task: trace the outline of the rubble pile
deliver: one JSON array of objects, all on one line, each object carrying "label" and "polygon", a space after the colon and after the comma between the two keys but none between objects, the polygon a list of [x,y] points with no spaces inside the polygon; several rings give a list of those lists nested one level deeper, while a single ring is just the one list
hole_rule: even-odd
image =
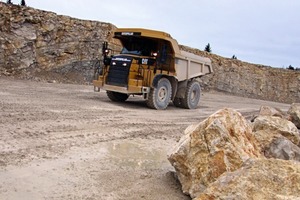
[{"label": "rubble pile", "polygon": [[298,117],[295,117],[300,110],[299,104],[293,104],[287,113],[274,108],[262,106],[258,115],[248,122],[239,112],[229,108],[221,109],[197,125],[192,125],[188,127],[178,144],[172,151],[168,157],[170,162],[176,170],[177,177],[182,185],[183,192],[191,196],[194,200],[217,199],[295,199],[300,196],[300,131],[296,126],[300,121]]}]

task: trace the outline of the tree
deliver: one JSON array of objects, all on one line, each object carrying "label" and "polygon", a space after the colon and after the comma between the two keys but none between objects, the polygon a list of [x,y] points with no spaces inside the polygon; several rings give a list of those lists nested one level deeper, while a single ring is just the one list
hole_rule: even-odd
[{"label": "tree", "polygon": [[286,69],[292,70],[296,69],[291,65],[288,65],[290,66]]},{"label": "tree", "polygon": [[233,54],[232,59],[236,59],[238,58],[234,55]]},{"label": "tree", "polygon": [[208,43],[205,48],[204,51],[205,51],[210,53],[211,51],[210,43]]},{"label": "tree", "polygon": [[7,0],[6,4],[7,3],[8,4],[12,4],[12,1],[11,0]]},{"label": "tree", "polygon": [[21,6],[26,6],[25,0],[21,0]]}]

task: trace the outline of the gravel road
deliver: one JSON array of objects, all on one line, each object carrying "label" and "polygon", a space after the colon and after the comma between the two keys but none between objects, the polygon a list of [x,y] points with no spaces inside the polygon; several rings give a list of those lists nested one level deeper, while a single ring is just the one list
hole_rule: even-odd
[{"label": "gravel road", "polygon": [[140,97],[130,97],[126,103],[114,103],[107,98],[105,92],[93,92],[93,86],[36,82],[0,77],[0,199],[14,200],[19,199],[82,199],[113,200],[128,199],[133,200],[137,199],[154,200],[162,199],[167,200],[187,200],[191,198],[181,193],[180,185],[174,176],[172,167],[167,160],[167,155],[179,139],[188,125],[198,123],[219,109],[226,107],[234,108],[243,114],[248,119],[257,113],[261,105],[267,105],[276,107],[286,111],[290,106],[285,104],[238,97],[212,92],[202,94],[198,109],[188,110],[177,108],[171,104],[166,110],[160,111],[149,109]]}]

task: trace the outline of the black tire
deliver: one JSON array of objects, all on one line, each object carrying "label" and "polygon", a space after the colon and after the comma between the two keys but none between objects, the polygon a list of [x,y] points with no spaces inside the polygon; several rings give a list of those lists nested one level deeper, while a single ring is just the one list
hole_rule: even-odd
[{"label": "black tire", "polygon": [[200,96],[201,90],[200,83],[197,81],[190,81],[192,82],[188,83],[187,88],[185,93],[185,97],[186,98],[182,99],[182,104],[183,108],[189,109],[193,109],[197,108],[198,104],[200,100]]},{"label": "black tire", "polygon": [[166,109],[169,104],[171,98],[172,92],[172,87],[170,81],[166,78],[161,78],[158,82],[156,88],[151,88],[148,98],[146,101],[148,107],[155,109],[160,110]]},{"label": "black tire", "polygon": [[178,107],[183,108],[182,98],[175,97],[173,101],[174,106]]},{"label": "black tire", "polygon": [[111,101],[118,102],[123,102],[127,100],[129,96],[130,95],[111,91],[106,91],[108,97]]}]

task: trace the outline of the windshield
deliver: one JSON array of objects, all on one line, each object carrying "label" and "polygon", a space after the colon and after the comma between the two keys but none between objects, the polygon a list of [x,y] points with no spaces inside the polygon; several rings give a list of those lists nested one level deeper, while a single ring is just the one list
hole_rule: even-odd
[{"label": "windshield", "polygon": [[127,54],[140,55],[138,56],[142,55],[142,52],[138,50],[129,50],[125,47],[123,47],[122,51],[121,49],[121,54]]},{"label": "windshield", "polygon": [[151,56],[152,51],[153,52],[157,52],[158,44],[159,43],[155,40],[149,38],[141,37],[123,37],[119,39],[122,41],[123,48],[120,54],[129,54],[141,56]]}]

